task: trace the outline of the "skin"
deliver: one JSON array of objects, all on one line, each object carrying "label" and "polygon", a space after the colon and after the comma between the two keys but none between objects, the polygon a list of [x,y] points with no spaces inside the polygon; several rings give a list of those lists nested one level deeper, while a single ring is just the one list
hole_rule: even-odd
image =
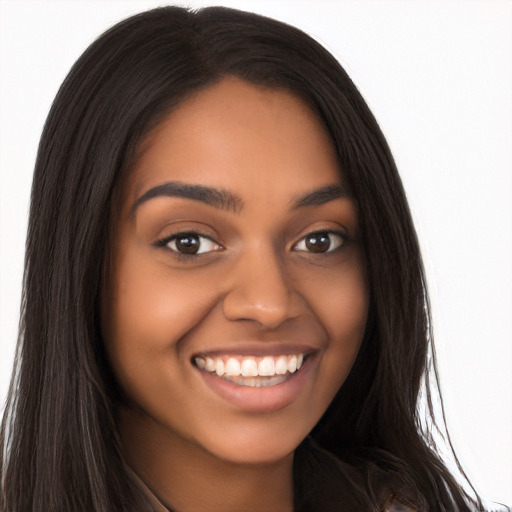
[{"label": "skin", "polygon": [[[355,200],[345,193],[320,204],[297,205],[297,199],[325,186],[343,186],[333,145],[317,116],[298,98],[285,91],[262,88],[230,76],[191,97],[156,127],[141,147],[141,155],[125,189],[116,232],[112,270],[103,305],[103,327],[108,353],[116,376],[129,401],[120,411],[120,431],[128,462],[163,502],[180,511],[211,511],[293,510],[292,462],[294,450],[317,423],[349,373],[363,337],[369,300]],[[254,411],[241,408],[213,391],[192,361],[196,354],[216,351],[233,354],[270,349],[278,353],[284,344],[302,344],[315,350],[306,377],[290,404],[265,411],[265,400]],[[237,198],[228,209],[194,199],[159,195],[148,199],[147,192],[170,181],[226,190]],[[170,237],[181,232],[199,232],[202,253],[183,258]],[[317,231],[340,233],[328,235],[331,251],[313,252],[305,246],[304,236]]]}]

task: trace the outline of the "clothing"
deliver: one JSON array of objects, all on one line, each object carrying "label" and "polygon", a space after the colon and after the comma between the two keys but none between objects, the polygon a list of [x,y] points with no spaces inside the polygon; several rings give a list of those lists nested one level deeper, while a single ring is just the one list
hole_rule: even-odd
[{"label": "clothing", "polygon": [[418,508],[413,505],[405,498],[395,492],[394,494],[390,496],[388,500],[384,505],[382,511],[385,512],[418,512]]},{"label": "clothing", "polygon": [[151,505],[153,506],[154,512],[172,512],[168,508],[164,506],[161,502],[140,477],[135,472],[135,471],[128,468],[134,480],[138,483],[141,488],[145,493]]},{"label": "clothing", "polygon": [[[357,511],[372,512],[376,511],[374,502],[369,502],[367,484],[361,472],[351,465],[343,461],[320,446],[309,436],[296,450],[294,458],[294,472],[295,494],[294,512],[352,512]],[[383,486],[381,493],[377,499],[381,505],[378,512],[420,512],[410,499],[396,489],[390,490]]]},{"label": "clothing", "polygon": [[[311,438],[307,438],[295,452],[294,463],[295,500],[294,507],[294,512],[345,512],[364,511],[373,512],[374,508],[365,501],[364,483],[360,474],[356,469],[340,460],[327,451],[323,449]],[[421,512],[406,497],[399,493],[388,493],[387,498],[383,500],[379,512]],[[160,501],[154,493],[138,475],[133,472],[133,477],[145,492],[155,512],[174,512]]]}]

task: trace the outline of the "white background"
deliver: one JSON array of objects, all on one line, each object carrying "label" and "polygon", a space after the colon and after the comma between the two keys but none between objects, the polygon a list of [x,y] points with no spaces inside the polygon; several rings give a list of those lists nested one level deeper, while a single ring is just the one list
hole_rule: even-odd
[{"label": "white background", "polygon": [[[441,380],[450,431],[462,463],[484,497],[512,505],[512,63],[512,2],[508,0],[251,0],[184,1],[180,4],[195,7],[219,4],[262,13],[296,25],[317,38],[335,54],[358,85],[380,123],[394,153],[403,178],[422,244],[434,309],[434,322]],[[167,3],[154,1],[44,0],[0,0],[0,401],[6,395],[16,336],[30,184],[38,140],[50,105],[70,66],[93,39],[116,22],[133,13]]]}]

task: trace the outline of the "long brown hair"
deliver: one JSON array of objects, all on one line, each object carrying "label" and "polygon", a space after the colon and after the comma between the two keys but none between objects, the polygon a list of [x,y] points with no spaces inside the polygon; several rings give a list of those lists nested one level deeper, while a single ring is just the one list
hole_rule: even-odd
[{"label": "long brown hair", "polygon": [[374,503],[383,477],[408,489],[421,507],[434,511],[468,511],[473,502],[444,465],[418,412],[418,399],[421,388],[427,396],[427,424],[435,425],[430,386],[436,377],[425,280],[418,244],[401,181],[384,136],[359,92],[331,54],[300,30],[261,16],[223,8],[208,8],[195,12],[183,8],[167,7],[145,12],[121,22],[97,39],[77,61],[60,89],[48,117],[40,143],[33,182],[24,281],[22,321],[13,376],[1,430],[2,452],[2,510],[101,511],[151,510],[144,495],[126,468],[115,424],[116,384],[103,349],[98,307],[110,237],[112,200],[129,170],[141,138],[188,95],[231,74],[253,83],[289,90],[307,102],[322,119],[338,153],[340,167],[357,200],[371,291],[370,313],[364,341],[350,376],[311,435],[322,447],[367,476],[365,492]]}]

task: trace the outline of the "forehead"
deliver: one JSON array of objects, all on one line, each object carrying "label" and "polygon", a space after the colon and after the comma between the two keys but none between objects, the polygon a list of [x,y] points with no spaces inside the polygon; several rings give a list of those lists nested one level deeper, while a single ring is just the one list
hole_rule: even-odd
[{"label": "forehead", "polygon": [[286,194],[293,196],[306,190],[340,182],[340,173],[335,149],[324,126],[309,106],[296,96],[287,91],[260,87],[232,76],[201,91],[184,102],[157,126],[145,141],[131,180],[130,196],[138,197],[149,189],[169,181],[178,181],[234,190],[243,197],[249,198],[257,190],[270,197]]}]

